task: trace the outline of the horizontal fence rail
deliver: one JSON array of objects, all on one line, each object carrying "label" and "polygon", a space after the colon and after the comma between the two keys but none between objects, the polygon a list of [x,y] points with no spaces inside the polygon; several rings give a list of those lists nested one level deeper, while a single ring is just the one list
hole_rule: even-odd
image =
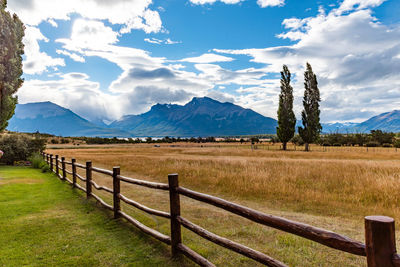
[{"label": "horizontal fence rail", "polygon": [[300,236],[327,246],[353,254],[362,256],[366,256],[365,245],[357,241],[355,241],[347,237],[322,229],[276,216],[266,214],[216,197],[200,193],[178,186],[177,191],[181,194],[190,198],[198,200],[202,202],[210,204],[236,214],[258,223]]},{"label": "horizontal fence rail", "polygon": [[186,228],[202,237],[212,242],[246,256],[266,265],[270,266],[279,267],[284,267],[288,265],[286,265],[262,253],[230,240],[226,238],[221,237],[208,231],[197,225],[181,217],[178,217],[178,221]]},{"label": "horizontal fence rail", "polygon": [[122,181],[133,184],[150,188],[164,190],[169,190],[169,186],[166,184],[159,183],[146,181],[142,180],[135,179],[119,175],[116,177]]},{"label": "horizontal fence rail", "polygon": [[119,194],[118,197],[126,203],[150,214],[162,217],[169,219],[170,218],[170,214],[169,213],[153,209],[152,209],[141,204],[126,197],[121,194]]},{"label": "horizontal fence rail", "polygon": [[[180,195],[217,207],[257,223],[296,235],[313,241],[337,250],[360,256],[366,256],[368,267],[391,266],[400,267],[400,255],[396,254],[395,233],[394,229],[395,223],[392,218],[383,216],[365,216],[365,244],[342,235],[306,224],[271,215],[213,196],[201,193],[179,186],[177,173],[168,175],[168,184],[153,182],[131,178],[120,175],[120,167],[114,167],[112,171],[94,167],[91,161],[87,161],[85,165],[77,163],[74,158],[69,162],[57,155],[42,153],[43,158],[50,166],[51,171],[62,180],[66,181],[76,188],[86,193],[87,198],[93,197],[104,207],[114,212],[114,218],[123,218],[145,233],[166,244],[171,246],[171,251],[173,258],[182,254],[201,266],[215,266],[199,254],[183,244],[181,230],[182,226],[205,239],[268,266],[279,267],[288,266],[283,263],[263,253],[213,233],[181,216]],[[121,181],[127,183],[158,190],[169,191],[170,201],[170,213],[150,208],[131,199],[120,193]],[[120,201],[125,203],[149,214],[169,219],[171,226],[170,236],[161,233],[143,224],[121,210]],[[112,177],[113,188],[99,185],[92,180],[92,171]],[[113,195],[113,205],[109,204],[92,192],[92,185],[95,189],[105,191]],[[77,174],[77,168],[85,169],[86,177]],[[78,183],[76,177],[85,183],[85,188]],[[67,170],[66,165],[70,165],[72,170]],[[72,176],[72,180],[68,179],[68,175]]]}]

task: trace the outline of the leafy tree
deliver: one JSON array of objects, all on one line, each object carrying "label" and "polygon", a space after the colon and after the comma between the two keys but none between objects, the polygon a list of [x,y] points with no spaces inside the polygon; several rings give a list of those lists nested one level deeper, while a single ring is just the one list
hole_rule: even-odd
[{"label": "leafy tree", "polygon": [[321,100],[316,76],[313,72],[311,65],[308,62],[304,76],[304,83],[305,89],[303,101],[303,105],[304,109],[302,112],[302,123],[304,127],[299,127],[298,130],[299,134],[305,143],[305,150],[309,152],[309,144],[317,140],[322,129],[320,122],[320,116],[319,103]]},{"label": "leafy tree", "polygon": [[287,142],[294,136],[295,130],[296,119],[293,110],[293,89],[290,84],[291,78],[291,74],[287,66],[283,64],[283,70],[281,73],[281,92],[279,96],[278,120],[277,135],[283,145],[283,150],[286,150]]},{"label": "leafy tree", "polygon": [[13,164],[14,161],[27,160],[33,153],[37,153],[42,152],[45,148],[46,139],[32,138],[25,135],[11,134],[13,135],[3,135],[0,139],[0,148],[4,153],[4,154],[0,161],[7,164]]},{"label": "leafy tree", "polygon": [[371,130],[371,137],[372,141],[379,143],[379,145],[386,144],[392,144],[395,136],[395,134],[391,132],[384,132],[381,130]]},{"label": "leafy tree", "polygon": [[8,121],[14,114],[15,108],[17,101],[17,97],[12,95],[21,87],[23,80],[21,79],[22,71],[22,55],[24,52],[24,46],[22,42],[22,39],[24,35],[24,26],[16,14],[12,15],[8,12],[4,11],[7,5],[7,0],[0,0],[0,132],[4,130],[8,125]]}]

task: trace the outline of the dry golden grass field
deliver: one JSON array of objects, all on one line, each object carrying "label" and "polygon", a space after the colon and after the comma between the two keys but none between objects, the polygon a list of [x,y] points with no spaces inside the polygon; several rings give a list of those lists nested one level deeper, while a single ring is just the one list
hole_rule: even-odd
[{"label": "dry golden grass field", "polygon": [[[47,148],[46,153],[74,158],[81,163],[90,159],[94,166],[110,169],[114,166],[120,166],[122,175],[130,177],[166,183],[168,173],[178,173],[180,185],[201,192],[217,196],[271,214],[281,216],[340,233],[364,242],[364,215],[384,215],[394,217],[396,222],[400,222],[400,152],[393,148],[362,148],[336,147],[327,148],[312,146],[312,152],[303,152],[301,147],[290,146],[291,151],[280,151],[277,145],[264,145],[255,150],[250,149],[249,145],[225,144],[179,144],[161,144],[161,148],[148,144],[131,145],[65,146],[58,145]],[[366,266],[365,258],[334,250],[296,236],[253,223],[224,211],[196,201],[182,197],[182,215],[208,230],[261,251],[291,266]],[[258,266],[255,262],[204,240],[183,229],[183,242],[219,266]],[[130,198],[156,209],[168,211],[168,193],[122,183],[121,192]],[[148,215],[123,204],[122,209],[146,224],[166,234],[169,234],[169,221]],[[98,184],[112,187],[112,178],[94,173],[94,179]],[[110,202],[111,196],[97,192]]]}]

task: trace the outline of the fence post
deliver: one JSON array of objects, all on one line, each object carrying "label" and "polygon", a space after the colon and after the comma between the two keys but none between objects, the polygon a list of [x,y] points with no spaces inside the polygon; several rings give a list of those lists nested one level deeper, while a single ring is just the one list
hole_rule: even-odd
[{"label": "fence post", "polygon": [[86,164],[86,194],[88,199],[91,195],[92,189],[91,185],[92,175],[92,163],[91,161],[87,161]]},{"label": "fence post", "polygon": [[59,164],[58,166],[59,155],[55,155],[55,162],[56,174],[59,178]]},{"label": "fence post", "polygon": [[53,156],[54,155],[50,154],[50,169],[53,173],[54,168],[53,167]]},{"label": "fence post", "polygon": [[62,162],[62,179],[65,180],[66,178],[66,170],[65,157],[63,157],[61,158]]},{"label": "fence post", "polygon": [[113,167],[113,203],[114,217],[116,220],[119,216],[120,218],[119,210],[120,212],[120,200],[119,196],[120,192],[120,179],[116,176],[120,175],[120,167]]},{"label": "fence post", "polygon": [[365,233],[366,247],[367,261],[368,267],[379,267],[383,266],[388,267],[394,266],[392,260],[393,255],[396,253],[395,232],[395,224],[394,219],[389,217],[383,216],[366,216],[365,219]]},{"label": "fence post", "polygon": [[76,187],[76,167],[75,162],[76,164],[76,159],[72,158],[71,160],[72,170],[72,182],[73,180],[72,186],[75,187]]},{"label": "fence post", "polygon": [[178,245],[182,242],[181,237],[181,225],[177,218],[180,214],[180,199],[179,194],[176,189],[179,185],[178,178],[178,174],[169,174],[168,177],[169,188],[170,202],[170,213],[171,217],[170,221],[171,233],[171,249],[172,257],[176,257],[180,254],[179,252]]}]

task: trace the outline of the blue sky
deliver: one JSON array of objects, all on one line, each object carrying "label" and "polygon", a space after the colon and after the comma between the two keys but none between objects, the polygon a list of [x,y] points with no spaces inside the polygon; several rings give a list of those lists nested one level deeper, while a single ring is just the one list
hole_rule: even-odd
[{"label": "blue sky", "polygon": [[51,101],[68,108],[88,119],[112,121],[126,114],[138,114],[146,111],[155,103],[185,103],[195,96],[209,96],[221,101],[229,101],[275,118],[278,103],[280,70],[283,64],[287,64],[293,75],[296,114],[300,118],[302,96],[304,91],[302,78],[306,62],[310,62],[317,76],[322,97],[321,116],[324,122],[343,121],[360,121],[376,114],[400,108],[400,0],[340,0],[328,1],[264,0],[110,0],[8,0],[9,10],[18,14],[26,26],[24,69],[25,83],[18,93],[20,103],[43,101]]}]

